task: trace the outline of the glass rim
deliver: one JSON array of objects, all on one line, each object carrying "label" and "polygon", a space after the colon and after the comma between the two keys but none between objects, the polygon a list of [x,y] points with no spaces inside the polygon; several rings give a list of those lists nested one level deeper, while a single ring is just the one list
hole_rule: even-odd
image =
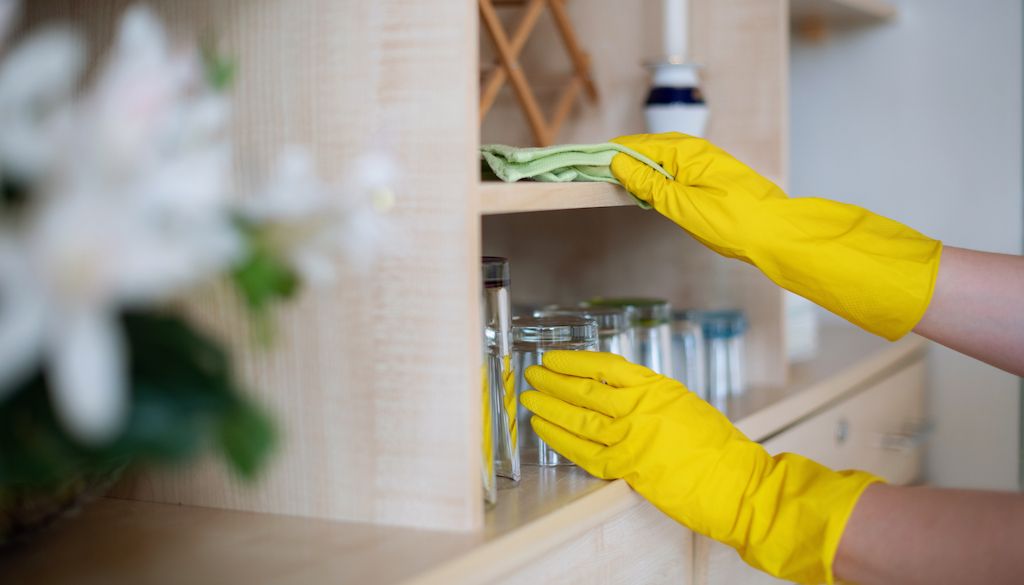
[{"label": "glass rim", "polygon": [[512,333],[513,343],[561,344],[596,343],[598,338],[598,325],[594,319],[571,316],[549,316],[547,317],[516,317],[512,323]]},{"label": "glass rim", "polygon": [[669,323],[672,317],[672,310],[670,302],[664,299],[641,297],[613,297],[609,298],[597,297],[581,304],[585,306],[606,306],[624,308],[633,311],[632,320],[634,326],[645,327],[651,327]]}]

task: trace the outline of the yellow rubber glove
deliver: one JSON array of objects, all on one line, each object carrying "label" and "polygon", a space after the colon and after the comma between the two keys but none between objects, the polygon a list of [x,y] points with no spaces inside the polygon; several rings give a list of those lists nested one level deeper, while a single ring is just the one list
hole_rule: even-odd
[{"label": "yellow rubber glove", "polygon": [[863,489],[880,479],[863,472],[835,472],[801,456],[786,453],[773,457],[733,426],[722,414],[679,383],[610,353],[555,351],[544,354],[544,367],[533,366],[525,374],[534,391],[521,394],[521,403],[536,415],[531,421],[536,433],[552,447],[598,478],[609,479],[621,478],[659,509],[691,529],[735,548],[746,562],[777,577],[801,583],[833,583],[832,562],[847,521]]},{"label": "yellow rubber glove", "polygon": [[751,263],[777,284],[812,301],[863,328],[893,341],[906,334],[920,321],[931,300],[942,244],[894,221],[855,206],[817,198],[789,198],[775,185],[706,140],[675,133],[666,134],[625,136],[613,141],[650,157],[676,178],[672,181],[629,156],[617,155],[610,166],[614,176],[635,196],[647,202],[707,246],[721,254]]}]

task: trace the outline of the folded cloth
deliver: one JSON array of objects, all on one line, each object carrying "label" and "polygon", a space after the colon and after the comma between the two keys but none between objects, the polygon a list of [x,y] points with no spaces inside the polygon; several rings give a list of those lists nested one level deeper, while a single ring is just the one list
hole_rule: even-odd
[{"label": "folded cloth", "polygon": [[[611,160],[618,154],[625,154],[651,167],[668,178],[673,179],[660,165],[636,151],[615,143],[583,145],[561,145],[537,148],[521,148],[503,145],[485,145],[480,148],[485,176],[489,174],[505,182],[515,182],[524,179],[543,182],[603,182],[620,184],[610,171]],[[637,199],[639,206],[649,209],[649,205]]]}]

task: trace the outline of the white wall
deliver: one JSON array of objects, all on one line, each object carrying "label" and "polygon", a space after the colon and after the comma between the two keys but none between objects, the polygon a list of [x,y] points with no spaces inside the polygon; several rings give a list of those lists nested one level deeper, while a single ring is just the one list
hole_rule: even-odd
[{"label": "white wall", "polygon": [[[897,21],[881,26],[835,32],[824,44],[812,45],[794,39],[792,57],[792,126],[791,193],[822,196],[858,204],[899,220],[952,246],[1020,254],[1022,241],[1022,2],[1010,0],[903,0]],[[1017,489],[1018,480],[1019,379],[945,349],[936,347],[930,354],[932,389],[930,410],[937,426],[928,457],[929,481],[946,486]]]}]

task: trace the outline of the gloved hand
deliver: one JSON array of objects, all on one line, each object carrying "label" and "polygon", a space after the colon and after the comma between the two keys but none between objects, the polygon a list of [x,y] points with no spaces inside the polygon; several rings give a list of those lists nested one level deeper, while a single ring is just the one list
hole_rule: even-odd
[{"label": "gloved hand", "polygon": [[863,472],[835,472],[798,455],[784,454],[772,457],[759,445],[749,440],[718,411],[677,382],[611,353],[554,351],[544,354],[544,367],[529,367],[525,377],[535,390],[521,394],[521,403],[536,415],[531,422],[537,434],[553,448],[595,476],[606,479],[623,478],[629,485],[662,511],[693,530],[735,548],[746,562],[779,578],[804,583],[833,582],[832,564],[844,527],[863,489],[880,479]]},{"label": "gloved hand", "polygon": [[651,158],[676,178],[672,181],[629,156],[617,155],[610,166],[613,174],[632,194],[645,201],[717,253],[753,264],[775,283],[810,300],[873,333],[894,341],[908,332],[921,320],[932,297],[942,244],[892,220],[874,214],[858,207],[818,198],[788,198],[782,190],[708,141],[676,133],[667,134],[626,136],[613,140]]}]

